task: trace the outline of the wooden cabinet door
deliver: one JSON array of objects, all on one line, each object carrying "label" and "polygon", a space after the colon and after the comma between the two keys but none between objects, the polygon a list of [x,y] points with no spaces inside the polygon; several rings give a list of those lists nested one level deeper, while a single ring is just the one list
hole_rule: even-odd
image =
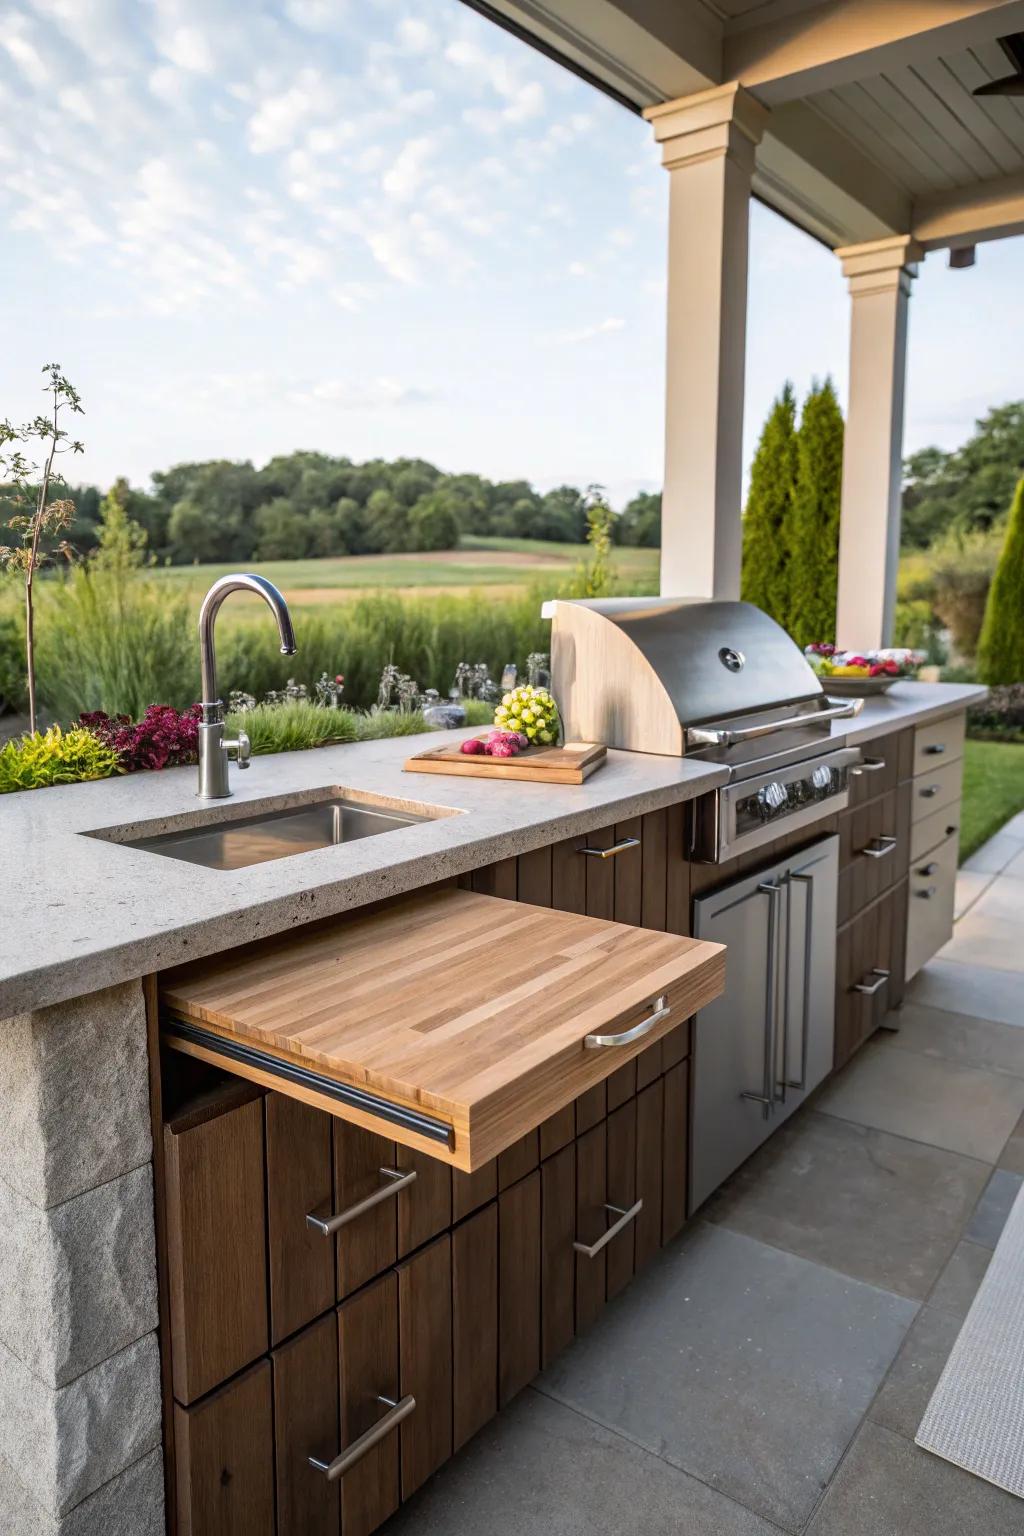
[{"label": "wooden cabinet door", "polygon": [[498,1351],[498,1206],[493,1202],[454,1230],[452,1237],[453,1375],[453,1450],[459,1450],[497,1411]]},{"label": "wooden cabinet door", "polygon": [[535,1172],[499,1195],[499,1365],[498,1388],[499,1405],[504,1406],[537,1375],[540,1369],[541,1253],[541,1199],[540,1174]]},{"label": "wooden cabinet door", "polygon": [[277,1497],[277,1536],[338,1536],[340,1516],[339,1486],[309,1464],[311,1455],[328,1465],[340,1449],[337,1321],[333,1310],[273,1352],[273,1375],[275,1476]]},{"label": "wooden cabinet door", "polygon": [[[636,1100],[632,1099],[609,1115],[607,1125],[607,1203],[623,1211],[631,1209],[637,1197],[637,1115]],[[635,1218],[609,1242],[607,1249],[606,1272],[606,1294],[609,1301],[627,1287],[633,1275],[635,1267]],[[609,1212],[609,1221],[619,1219]]]},{"label": "wooden cabinet door", "polygon": [[264,1100],[267,1182],[267,1230],[271,1333],[272,1345],[288,1337],[332,1306],[336,1296],[334,1241],[309,1225],[305,1217],[312,1212],[330,1213],[333,1191],[330,1116],[289,1097],[271,1092]]},{"label": "wooden cabinet door", "polygon": [[[337,1296],[340,1301],[393,1264],[397,1258],[397,1192],[393,1199],[388,1199],[341,1228],[337,1234]],[[342,1120],[333,1121],[335,1211],[340,1212],[375,1192],[381,1185],[381,1168],[396,1166],[396,1147],[394,1143]]]},{"label": "wooden cabinet door", "polygon": [[415,1396],[417,1408],[401,1425],[401,1492],[404,1501],[452,1454],[453,1435],[451,1238],[445,1235],[398,1267],[400,1378],[400,1394]]},{"label": "wooden cabinet door", "polygon": [[266,1352],[268,1344],[262,1095],[231,1109],[199,1120],[172,1121],[164,1127],[169,1305],[174,1396],[185,1405],[195,1400]]},{"label": "wooden cabinet door", "polygon": [[178,1536],[275,1536],[273,1431],[271,1396],[271,1369],[269,1361],[263,1360],[192,1408],[175,1405],[174,1420]]},{"label": "wooden cabinet door", "polygon": [[[588,1245],[594,1244],[607,1230],[607,1121],[602,1121],[576,1140],[576,1186],[577,1240]],[[578,1252],[576,1256],[576,1330],[580,1334],[594,1322],[604,1306],[606,1298],[606,1268],[607,1250],[603,1249],[590,1258]]]},{"label": "wooden cabinet door", "polygon": [[576,1232],[576,1146],[571,1142],[541,1165],[541,1285],[542,1365],[546,1366],[572,1341],[575,1331],[575,1253],[573,1245]]},{"label": "wooden cabinet door", "polygon": [[539,1131],[535,1129],[528,1132],[498,1156],[498,1190],[503,1190],[518,1182],[537,1167],[539,1162]]},{"label": "wooden cabinet door", "polygon": [[452,1224],[452,1170],[428,1154],[402,1146],[396,1146],[395,1166],[403,1172],[415,1170],[418,1176],[411,1185],[401,1191],[397,1198],[397,1255],[401,1259]]},{"label": "wooden cabinet door", "polygon": [[[392,1271],[347,1300],[337,1311],[337,1338],[340,1397],[340,1446],[348,1447],[375,1425],[388,1410],[381,1397],[397,1403],[400,1393],[398,1347],[398,1280]],[[398,1426],[340,1478],[341,1529],[345,1536],[368,1536],[398,1508],[400,1493],[399,1466],[399,1430]]]},{"label": "wooden cabinet door", "polygon": [[643,1206],[635,1222],[635,1266],[638,1271],[653,1258],[661,1247],[662,1227],[664,1133],[664,1083],[658,1079],[638,1094],[636,1102],[636,1195],[643,1200]]},{"label": "wooden cabinet door", "polygon": [[452,1175],[452,1218],[455,1223],[459,1222],[495,1197],[497,1193],[497,1159],[492,1159],[470,1174],[454,1169]]},{"label": "wooden cabinet door", "polygon": [[664,1075],[664,1108],[662,1230],[662,1239],[665,1244],[681,1231],[686,1222],[689,1158],[689,1060],[685,1059]]}]

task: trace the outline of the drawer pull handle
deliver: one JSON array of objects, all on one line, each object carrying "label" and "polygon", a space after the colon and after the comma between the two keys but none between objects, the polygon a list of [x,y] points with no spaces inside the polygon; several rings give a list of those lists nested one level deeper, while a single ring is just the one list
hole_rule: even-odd
[{"label": "drawer pull handle", "polygon": [[573,1248],[590,1260],[598,1255],[626,1226],[634,1220],[643,1208],[643,1198],[627,1209],[609,1204],[604,1205],[604,1210],[619,1217],[593,1245],[587,1245],[574,1240]]},{"label": "drawer pull handle", "polygon": [[621,1033],[609,1035],[589,1034],[584,1037],[584,1047],[589,1049],[627,1045],[645,1036],[658,1024],[671,1015],[671,1006],[664,995],[655,1000],[651,1005],[653,1012],[635,1025]]},{"label": "drawer pull handle", "polygon": [[885,759],[865,759],[859,764],[852,766],[849,770],[850,776],[861,776],[865,774],[882,771],[886,766]]},{"label": "drawer pull handle", "polygon": [[880,859],[886,857],[894,851],[897,845],[898,839],[893,836],[881,836],[874,840],[876,846],[866,846],[860,850],[862,855],[875,859]]},{"label": "drawer pull handle", "polygon": [[402,1171],[398,1169],[382,1167],[379,1172],[384,1182],[378,1190],[347,1208],[328,1217],[321,1217],[312,1212],[306,1215],[307,1224],[326,1236],[331,1236],[342,1227],[355,1220],[384,1201],[398,1195],[401,1190],[410,1186],[417,1178],[417,1170]]},{"label": "drawer pull handle", "polygon": [[874,968],[869,973],[877,978],[873,983],[862,982],[854,985],[852,991],[867,996],[873,996],[878,993],[890,977],[890,971],[886,969]]},{"label": "drawer pull handle", "polygon": [[919,898],[928,900],[933,899],[938,892],[938,887],[932,885],[925,889],[915,891],[914,895]]},{"label": "drawer pull handle", "polygon": [[931,862],[915,871],[917,874],[924,877],[929,877],[935,875],[939,870],[939,865],[935,862]]},{"label": "drawer pull handle", "polygon": [[945,753],[946,748],[944,743],[935,743],[925,746],[925,755],[941,755]]},{"label": "drawer pull handle", "polygon": [[313,1456],[308,1456],[308,1463],[315,1470],[324,1474],[328,1481],[333,1482],[347,1472],[416,1409],[416,1399],[409,1394],[397,1401],[379,1394],[376,1401],[387,1406],[388,1410],[381,1419],[329,1463]]},{"label": "drawer pull handle", "polygon": [[598,848],[585,846],[577,850],[584,855],[599,858],[603,860],[614,857],[623,852],[640,845],[640,839],[634,836],[623,839],[607,848]]},{"label": "drawer pull handle", "polygon": [[946,835],[950,836],[958,831],[958,824],[949,824],[946,828]]},{"label": "drawer pull handle", "polygon": [[920,796],[924,798],[931,798],[939,793],[940,786],[933,784],[922,788],[919,792]]}]

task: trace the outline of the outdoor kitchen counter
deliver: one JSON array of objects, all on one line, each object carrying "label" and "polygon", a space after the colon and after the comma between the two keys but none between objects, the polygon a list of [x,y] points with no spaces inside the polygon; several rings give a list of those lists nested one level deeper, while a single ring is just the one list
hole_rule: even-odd
[{"label": "outdoor kitchen counter", "polygon": [[[726,781],[727,769],[674,758],[617,752],[584,783],[576,786],[405,773],[402,765],[413,752],[467,734],[461,730],[256,758],[246,773],[231,767],[232,798],[211,803],[196,800],[194,767],[15,794],[0,798],[0,849],[5,878],[0,906],[0,1021],[287,930],[294,925],[342,913],[623,819],[693,798]],[[84,833],[117,827],[119,839],[256,813],[270,801],[277,810],[331,790],[414,813],[435,813],[435,819],[363,839],[230,871],[205,868]]]},{"label": "outdoor kitchen counter", "polygon": [[[584,785],[570,786],[403,773],[403,763],[423,738],[401,738],[255,759],[248,773],[232,769],[232,798],[204,804],[195,799],[195,769],[187,768],[10,795],[0,798],[0,847],[6,879],[0,909],[0,1020],[231,948],[304,922],[340,913],[642,813],[692,799],[725,782],[727,769],[693,760],[616,751]],[[279,809],[332,789],[414,811],[432,807],[442,813],[433,820],[363,840],[232,871],[207,869],[83,834],[117,827],[121,838],[254,813],[270,800]],[[832,745],[851,744],[958,711],[985,694],[978,686],[898,683],[886,696],[869,700],[859,718],[832,724]],[[447,740],[445,733],[432,733],[431,744]]]}]

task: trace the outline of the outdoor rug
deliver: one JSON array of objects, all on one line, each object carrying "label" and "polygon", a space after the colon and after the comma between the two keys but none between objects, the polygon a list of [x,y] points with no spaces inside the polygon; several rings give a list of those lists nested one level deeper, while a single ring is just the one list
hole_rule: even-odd
[{"label": "outdoor rug", "polygon": [[916,1435],[916,1444],[1024,1499],[1024,1192],[1022,1188],[1004,1228],[988,1270],[949,1357]]}]

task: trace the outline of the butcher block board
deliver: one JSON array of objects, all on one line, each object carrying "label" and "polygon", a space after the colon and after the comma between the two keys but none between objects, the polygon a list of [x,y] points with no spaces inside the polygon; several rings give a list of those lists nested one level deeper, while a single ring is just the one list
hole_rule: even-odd
[{"label": "butcher block board", "polygon": [[580,784],[606,760],[607,748],[602,744],[578,742],[569,742],[560,747],[529,748],[512,758],[495,758],[481,754],[463,754],[457,744],[428,750],[407,759],[405,771],[448,774],[459,773],[471,776],[525,780],[553,783]]},{"label": "butcher block board", "polygon": [[[159,981],[164,1044],[315,1106],[468,1172],[478,1168],[716,998],[724,986],[724,948],[714,943],[450,888],[407,896],[388,906],[323,923],[169,971]],[[441,1139],[395,1121],[403,1106],[442,1127]],[[623,1033],[646,1024],[632,1041],[587,1048],[585,1036]],[[377,1110],[338,1100],[338,1084],[376,1097]]]}]

